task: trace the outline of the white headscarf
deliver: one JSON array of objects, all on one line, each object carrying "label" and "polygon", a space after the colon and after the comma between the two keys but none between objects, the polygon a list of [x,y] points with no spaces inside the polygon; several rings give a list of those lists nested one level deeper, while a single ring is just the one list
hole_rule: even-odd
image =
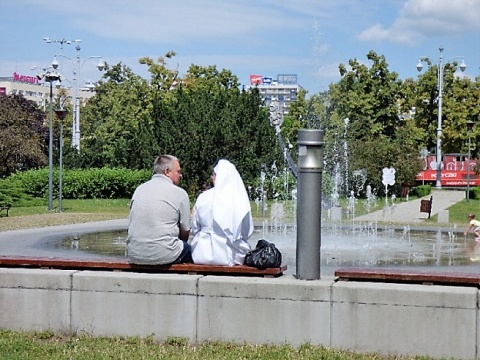
[{"label": "white headscarf", "polygon": [[247,241],[253,231],[253,223],[249,199],[244,184],[240,175],[233,164],[227,160],[221,159],[214,168],[215,176],[213,203],[213,214],[214,226],[218,226],[226,236],[228,240],[233,241],[240,239]]}]

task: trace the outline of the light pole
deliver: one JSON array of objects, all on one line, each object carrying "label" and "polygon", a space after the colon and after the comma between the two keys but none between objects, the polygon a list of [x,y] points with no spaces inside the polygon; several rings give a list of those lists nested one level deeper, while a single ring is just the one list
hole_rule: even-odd
[{"label": "light pole", "polygon": [[68,110],[62,108],[58,109],[55,109],[55,113],[60,120],[59,145],[59,198],[58,213],[62,212],[63,180],[63,120],[67,116]]},{"label": "light pole", "polygon": [[61,77],[59,73],[56,72],[55,68],[51,71],[47,71],[36,76],[40,80],[44,79],[50,84],[49,101],[50,101],[49,108],[50,112],[49,125],[49,168],[48,191],[48,210],[53,210],[53,88],[53,82],[61,81]]},{"label": "light pole", "polygon": [[[443,82],[444,68],[447,63],[452,60],[458,58],[462,58],[462,62],[459,69],[463,72],[466,68],[466,65],[463,60],[463,56],[454,57],[443,63],[443,52],[444,48],[440,45],[439,50],[440,54],[437,72],[438,92],[438,109],[437,128],[436,151],[436,164],[437,168],[436,183],[436,188],[441,188],[441,167],[442,157],[441,153],[442,121],[442,108],[443,86]],[[421,71],[423,67],[422,62],[425,61],[430,65],[431,61],[428,57],[424,57],[419,59],[417,66],[417,70]]]},{"label": "light pole", "polygon": [[467,171],[467,186],[466,199],[468,203],[469,201],[470,181],[470,171],[471,171],[470,167],[471,149],[470,151],[471,143],[471,133],[473,128],[474,122],[470,120],[466,122],[468,133],[468,152]]},{"label": "light pole", "polygon": [[76,47],[77,54],[75,63],[72,59],[65,55],[61,54],[56,55],[54,60],[54,64],[58,67],[58,62],[56,58],[58,56],[65,58],[71,61],[74,68],[73,73],[74,77],[73,81],[74,85],[73,104],[73,113],[72,136],[72,147],[77,149],[77,151],[80,151],[80,106],[79,102],[80,96],[79,97],[80,89],[80,71],[82,67],[87,60],[94,59],[100,59],[98,64],[96,65],[99,71],[103,71],[105,67],[105,64],[101,56],[91,56],[81,61],[80,56],[80,52],[81,48],[78,44]]}]

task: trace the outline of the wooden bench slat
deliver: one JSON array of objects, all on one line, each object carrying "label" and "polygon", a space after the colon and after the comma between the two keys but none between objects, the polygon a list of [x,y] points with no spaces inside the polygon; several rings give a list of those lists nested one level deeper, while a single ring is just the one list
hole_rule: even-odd
[{"label": "wooden bench slat", "polygon": [[452,285],[463,285],[480,286],[480,273],[445,272],[439,272],[430,270],[426,271],[418,270],[396,269],[360,268],[342,268],[336,270],[334,274],[341,281],[373,281],[390,282],[413,283],[447,284]]},{"label": "wooden bench slat", "polygon": [[101,260],[85,259],[51,258],[33,257],[24,257],[0,256],[0,266],[5,267],[33,267],[63,269],[88,270],[134,271],[141,272],[162,273],[167,272],[197,274],[214,274],[237,275],[276,277],[280,276],[287,270],[287,266],[283,266],[275,268],[268,268],[263,270],[243,265],[228,266],[191,264],[191,263],[167,265],[142,265],[129,263],[127,259],[99,259]]}]

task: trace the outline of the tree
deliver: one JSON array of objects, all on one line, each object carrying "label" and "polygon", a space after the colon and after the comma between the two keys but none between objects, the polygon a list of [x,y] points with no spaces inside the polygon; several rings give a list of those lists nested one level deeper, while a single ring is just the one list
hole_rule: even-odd
[{"label": "tree", "polygon": [[270,162],[280,159],[274,131],[269,125],[267,111],[262,107],[259,92],[247,92],[239,89],[238,78],[226,69],[220,71],[214,66],[202,67],[193,64],[183,78],[176,71],[168,68],[167,59],[173,59],[175,53],[171,52],[156,61],[143,57],[140,62],[148,66],[151,77],[149,82],[136,75],[128,68],[119,64],[107,69],[103,81],[98,85],[96,95],[91,98],[83,111],[82,132],[84,136],[81,156],[81,166],[98,167],[125,167],[141,169],[151,168],[155,157],[162,153],[173,154],[181,160],[184,173],[182,184],[190,194],[195,194],[210,177],[212,167],[219,158],[227,158],[236,164],[245,181],[253,182],[260,172],[261,164],[266,161]]},{"label": "tree", "polygon": [[82,127],[82,146],[81,150],[82,166],[93,167],[101,167],[105,166],[116,167],[143,168],[148,164],[150,168],[154,161],[147,156],[156,148],[150,135],[151,131],[139,125],[144,121],[148,121],[151,110],[151,100],[147,81],[135,74],[127,67],[120,63],[107,68],[103,80],[97,86],[95,95],[90,99],[82,112],[83,116]]},{"label": "tree", "polygon": [[[382,167],[396,166],[397,174],[402,174],[400,181],[410,182],[414,180],[416,174],[418,153],[422,139],[413,122],[407,122],[402,114],[404,109],[408,106],[403,85],[397,74],[388,70],[388,65],[384,57],[370,51],[366,57],[373,62],[370,68],[360,63],[355,59],[349,61],[350,71],[342,63],[339,68],[342,79],[336,84],[330,86],[330,102],[327,109],[327,113],[330,120],[327,125],[329,130],[340,135],[344,130],[347,134],[342,138],[338,135],[331,137],[336,145],[340,140],[346,143],[348,169],[349,173],[355,170],[365,169],[367,173],[367,182],[373,187],[381,188],[381,171]],[[399,131],[405,127],[413,134],[412,141],[404,141],[404,131]],[[335,151],[330,155],[335,160]],[[343,118],[346,124],[340,123]]]},{"label": "tree", "polygon": [[44,126],[45,114],[33,101],[27,100],[22,95],[8,95],[6,96],[0,96],[0,176],[7,176],[16,171],[37,168],[45,165],[47,161],[48,147],[48,127]]}]

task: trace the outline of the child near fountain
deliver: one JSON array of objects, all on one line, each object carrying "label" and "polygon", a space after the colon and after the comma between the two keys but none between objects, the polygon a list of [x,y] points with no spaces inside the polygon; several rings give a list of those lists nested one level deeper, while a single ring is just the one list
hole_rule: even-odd
[{"label": "child near fountain", "polygon": [[475,219],[475,215],[474,214],[470,214],[468,215],[469,225],[464,233],[465,237],[473,227],[473,232],[476,237],[475,240],[478,242],[480,242],[480,221]]}]

